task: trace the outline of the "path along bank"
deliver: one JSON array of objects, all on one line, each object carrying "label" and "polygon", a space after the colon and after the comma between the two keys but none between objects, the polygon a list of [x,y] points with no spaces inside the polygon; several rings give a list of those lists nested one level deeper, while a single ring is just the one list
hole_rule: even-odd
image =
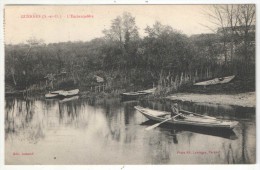
[{"label": "path along bank", "polygon": [[254,92],[244,92],[246,93],[230,94],[208,94],[188,93],[177,93],[169,96],[166,98],[174,101],[183,101],[196,102],[207,103],[216,104],[233,105],[245,107],[256,107],[256,93]]}]

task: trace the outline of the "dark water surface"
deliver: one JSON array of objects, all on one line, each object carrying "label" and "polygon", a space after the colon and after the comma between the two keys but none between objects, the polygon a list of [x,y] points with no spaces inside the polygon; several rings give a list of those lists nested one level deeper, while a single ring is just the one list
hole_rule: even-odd
[{"label": "dark water surface", "polygon": [[115,164],[234,164],[255,163],[256,147],[256,135],[255,108],[250,108],[238,107],[223,105],[216,105],[189,103],[181,103],[183,109],[220,118],[239,121],[239,125],[232,131],[209,130],[206,128],[201,129],[192,127],[176,127],[164,125],[147,132],[145,128],[155,123],[148,120],[133,108],[138,105],[155,109],[169,111],[171,102],[169,101],[154,102],[150,101],[142,101],[122,102],[118,99],[112,99],[92,100],[80,99],[71,101],[63,102],[56,100],[28,100],[13,98],[6,98],[5,107],[5,160],[6,164]]}]

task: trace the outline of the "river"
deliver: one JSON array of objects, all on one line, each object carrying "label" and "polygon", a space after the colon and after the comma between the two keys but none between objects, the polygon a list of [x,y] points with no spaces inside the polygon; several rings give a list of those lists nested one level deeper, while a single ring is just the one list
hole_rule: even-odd
[{"label": "river", "polygon": [[255,108],[238,107],[226,105],[219,105],[200,103],[194,103],[184,102],[180,104],[183,109],[207,115],[214,116],[218,118],[239,121],[239,125],[232,130],[228,131],[210,130],[206,128],[182,127],[177,127],[162,125],[150,131],[146,131],[145,128],[154,124],[133,108],[138,105],[160,110],[169,111],[171,102],[167,100],[159,101],[147,101],[149,100],[121,102],[119,98],[99,99],[78,99],[67,101],[36,99],[6,98],[5,103],[5,164],[49,165],[61,164],[70,165],[79,165],[144,164],[246,164],[255,163],[256,159],[256,123]]}]

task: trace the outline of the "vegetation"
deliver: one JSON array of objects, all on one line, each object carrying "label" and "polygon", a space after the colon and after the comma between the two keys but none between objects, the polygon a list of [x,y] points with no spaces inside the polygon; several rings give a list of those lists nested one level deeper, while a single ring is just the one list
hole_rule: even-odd
[{"label": "vegetation", "polygon": [[[88,42],[69,42],[45,44],[41,40],[30,39],[27,44],[5,45],[5,79],[9,89],[24,90],[38,90],[43,91],[63,88],[66,89],[77,87],[84,91],[95,91],[116,92],[145,89],[154,86],[158,86],[159,94],[166,94],[180,90],[191,85],[196,81],[235,74],[243,80],[249,79],[253,80],[251,85],[254,86],[255,74],[255,32],[251,32],[254,28],[255,14],[245,15],[248,6],[252,12],[256,8],[252,5],[247,6],[239,5],[241,15],[233,15],[238,17],[236,25],[222,25],[221,30],[213,34],[206,34],[194,35],[189,37],[168,25],[163,25],[159,22],[155,22],[153,26],[145,28],[146,37],[140,38],[134,17],[129,13],[125,13],[111,21],[111,28],[103,31],[104,37],[94,39]],[[216,13],[211,15],[217,19],[219,9],[215,7]],[[228,17],[221,16],[222,20],[219,22],[228,21]],[[105,80],[98,83],[96,76],[103,78]],[[244,19],[251,16],[250,24]],[[231,32],[226,31],[228,27],[232,28]],[[227,39],[227,36],[232,37]]]}]

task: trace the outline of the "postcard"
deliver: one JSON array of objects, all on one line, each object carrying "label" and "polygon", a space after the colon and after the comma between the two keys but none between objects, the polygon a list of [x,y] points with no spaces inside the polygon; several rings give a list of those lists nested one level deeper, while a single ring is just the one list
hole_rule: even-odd
[{"label": "postcard", "polygon": [[70,5],[11,5],[5,4],[4,9],[4,62],[5,67],[4,144],[4,165],[140,165],[251,164],[256,164],[256,10],[256,4],[210,4],[128,5],[124,4],[96,5],[92,4]]}]

